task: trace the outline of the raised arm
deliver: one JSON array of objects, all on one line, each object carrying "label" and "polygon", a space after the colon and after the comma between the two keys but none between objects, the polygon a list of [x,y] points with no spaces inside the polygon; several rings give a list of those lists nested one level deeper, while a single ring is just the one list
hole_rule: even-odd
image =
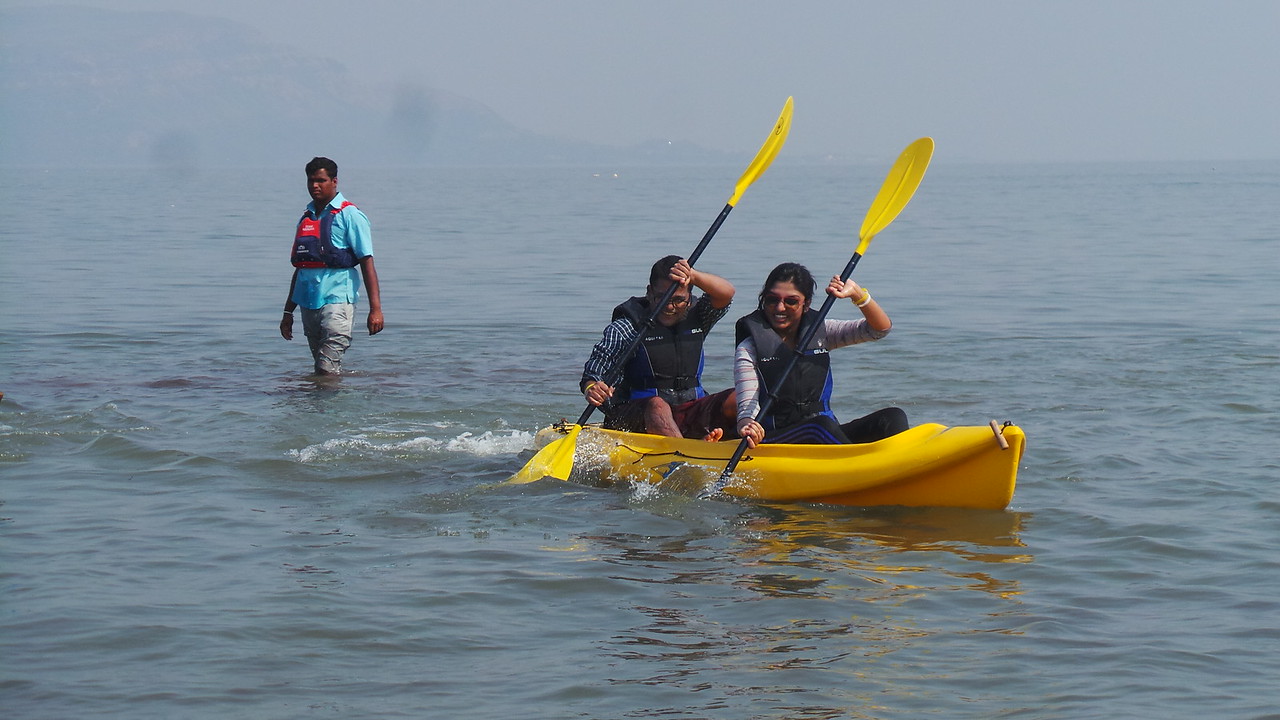
[{"label": "raised arm", "polygon": [[863,288],[851,279],[842,283],[837,275],[832,279],[827,289],[828,294],[838,298],[844,298],[851,299],[855,306],[859,308],[870,327],[879,333],[887,333],[892,327],[890,319],[884,311],[865,288]]},{"label": "raised arm", "polygon": [[672,268],[670,279],[674,282],[686,287],[693,286],[703,291],[709,298],[716,309],[722,309],[729,306],[735,294],[735,288],[730,282],[719,276],[692,268],[685,259],[681,259]]}]

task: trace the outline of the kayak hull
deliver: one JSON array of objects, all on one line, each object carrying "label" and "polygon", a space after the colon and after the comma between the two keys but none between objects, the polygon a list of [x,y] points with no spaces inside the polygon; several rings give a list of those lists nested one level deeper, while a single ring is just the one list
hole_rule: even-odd
[{"label": "kayak hull", "polygon": [[[857,506],[891,505],[1002,509],[1011,501],[1025,444],[1025,433],[1016,425],[949,427],[929,422],[875,443],[844,445],[810,445],[764,444],[746,452],[722,493],[731,497],[770,502],[802,502]],[[738,444],[736,440],[717,443],[607,430],[592,426],[584,429],[578,440],[576,467],[606,483],[626,480],[698,493],[712,486]],[[560,431],[548,427],[543,436],[559,437]]]}]

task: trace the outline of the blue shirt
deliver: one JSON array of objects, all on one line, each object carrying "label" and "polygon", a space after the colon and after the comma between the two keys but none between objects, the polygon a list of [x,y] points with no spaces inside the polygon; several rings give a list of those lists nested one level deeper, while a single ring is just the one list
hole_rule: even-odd
[{"label": "blue shirt", "polygon": [[[357,302],[361,284],[359,267],[353,268],[297,268],[292,299],[298,306],[309,309],[318,309],[328,304]],[[335,247],[352,249],[357,259],[372,256],[371,226],[366,215],[356,207],[350,206],[338,213],[332,225],[331,241]],[[339,208],[345,200],[341,193],[337,194],[321,212],[327,211],[328,207]],[[318,217],[313,202],[307,205],[306,212],[313,218]]]}]

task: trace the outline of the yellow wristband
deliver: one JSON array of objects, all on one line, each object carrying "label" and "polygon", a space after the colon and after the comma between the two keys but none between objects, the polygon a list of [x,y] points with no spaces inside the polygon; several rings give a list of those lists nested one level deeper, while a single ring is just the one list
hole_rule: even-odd
[{"label": "yellow wristband", "polygon": [[864,294],[860,299],[854,301],[855,306],[859,308],[865,307],[871,300],[871,296],[869,292],[866,288],[863,288]]}]

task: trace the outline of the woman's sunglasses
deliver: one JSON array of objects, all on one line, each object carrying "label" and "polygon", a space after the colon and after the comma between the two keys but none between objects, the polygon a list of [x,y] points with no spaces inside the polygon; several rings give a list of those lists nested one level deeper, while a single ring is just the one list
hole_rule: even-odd
[{"label": "woman's sunglasses", "polygon": [[770,293],[763,296],[762,301],[762,306],[775,306],[780,302],[790,309],[798,306],[804,301],[804,297],[792,296],[782,296]]}]

